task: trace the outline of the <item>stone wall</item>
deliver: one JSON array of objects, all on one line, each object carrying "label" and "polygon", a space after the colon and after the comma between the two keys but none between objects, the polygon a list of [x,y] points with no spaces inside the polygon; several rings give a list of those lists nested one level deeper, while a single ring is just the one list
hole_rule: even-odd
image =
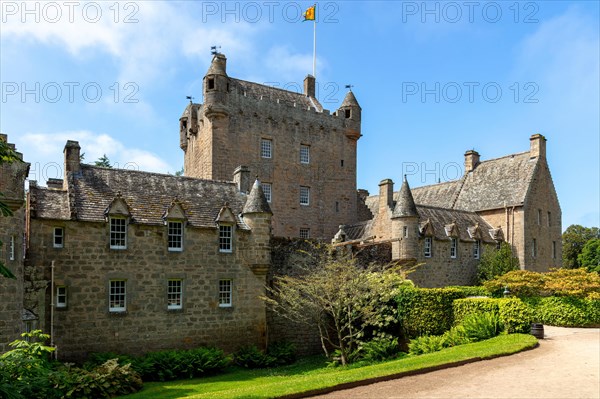
[{"label": "stone wall", "polygon": [[[206,345],[216,345],[231,353],[242,345],[253,344],[264,347],[266,340],[266,319],[264,302],[258,297],[264,293],[265,277],[254,273],[250,268],[257,263],[249,247],[252,232],[237,230],[234,235],[233,253],[220,253],[218,249],[218,229],[186,227],[184,234],[184,247],[182,252],[168,252],[166,226],[130,224],[128,228],[128,244],[126,250],[109,250],[109,232],[107,223],[31,219],[31,247],[36,249],[31,252],[28,263],[41,270],[46,280],[51,280],[51,265],[54,260],[54,286],[65,286],[67,290],[67,306],[63,308],[52,307],[50,287],[43,292],[46,312],[42,321],[44,330],[52,333],[62,360],[81,359],[91,352],[108,351],[135,354],[169,348],[188,348]],[[109,312],[108,292],[110,279],[126,279],[126,312]],[[183,306],[181,310],[167,310],[167,279],[181,279],[183,283]],[[218,306],[220,279],[231,279],[233,283],[232,307]],[[53,227],[65,228],[64,248],[53,248]],[[50,313],[54,311],[54,324],[50,326]]]}]

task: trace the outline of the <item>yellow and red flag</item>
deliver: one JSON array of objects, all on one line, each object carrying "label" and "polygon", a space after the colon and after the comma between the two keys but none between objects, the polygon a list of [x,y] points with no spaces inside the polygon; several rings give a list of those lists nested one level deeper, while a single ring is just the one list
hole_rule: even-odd
[{"label": "yellow and red flag", "polygon": [[303,13],[304,21],[314,21],[315,19],[316,4],[310,7]]}]

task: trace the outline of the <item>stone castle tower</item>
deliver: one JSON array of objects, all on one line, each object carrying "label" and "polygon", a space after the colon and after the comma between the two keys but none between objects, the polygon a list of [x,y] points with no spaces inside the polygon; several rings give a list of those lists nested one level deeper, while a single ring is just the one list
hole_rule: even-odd
[{"label": "stone castle tower", "polygon": [[348,92],[338,110],[333,113],[323,108],[315,96],[315,78],[309,75],[304,79],[304,93],[297,93],[233,78],[226,74],[226,56],[216,53],[203,80],[203,104],[189,103],[180,120],[180,146],[184,152],[184,171],[186,176],[218,180],[231,180],[233,176],[248,193],[253,176],[258,176],[273,213],[273,233],[277,236],[331,239],[339,225],[356,221],[357,196],[356,191],[357,142],[361,135],[361,108],[352,92]]}]

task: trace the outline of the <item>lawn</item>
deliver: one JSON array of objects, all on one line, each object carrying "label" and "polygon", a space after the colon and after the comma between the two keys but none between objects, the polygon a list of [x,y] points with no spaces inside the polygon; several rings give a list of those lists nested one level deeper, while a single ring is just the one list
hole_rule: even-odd
[{"label": "lawn", "polygon": [[517,334],[499,336],[489,340],[445,349],[434,353],[417,356],[408,356],[394,360],[361,367],[354,366],[342,367],[327,367],[323,357],[314,357],[303,359],[292,365],[278,368],[254,370],[235,369],[228,373],[210,377],[161,383],[146,383],[140,392],[122,397],[128,399],[223,398],[270,398],[300,394],[365,380],[390,378],[394,376],[426,370],[449,364],[489,358],[516,353],[534,347],[538,340],[531,335]]}]

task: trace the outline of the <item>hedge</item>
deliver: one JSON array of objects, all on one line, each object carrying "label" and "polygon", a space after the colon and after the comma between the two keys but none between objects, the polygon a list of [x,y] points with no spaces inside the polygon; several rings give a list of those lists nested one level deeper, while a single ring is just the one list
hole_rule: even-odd
[{"label": "hedge", "polygon": [[570,296],[565,297],[534,297],[524,298],[523,301],[531,307],[535,321],[549,325],[564,327],[595,327],[600,326],[600,300],[592,300]]},{"label": "hedge", "polygon": [[453,302],[454,322],[455,325],[460,324],[464,318],[472,314],[478,313],[497,312],[504,329],[508,333],[529,333],[533,319],[533,313],[529,306],[517,298],[504,298],[500,299],[490,298],[466,298],[457,300]]},{"label": "hedge", "polygon": [[436,288],[432,289],[408,287],[402,289],[396,299],[398,306],[398,318],[405,338],[409,339],[424,335],[440,335],[451,328],[454,322],[453,307],[453,300],[466,297],[465,293],[460,288]]}]

